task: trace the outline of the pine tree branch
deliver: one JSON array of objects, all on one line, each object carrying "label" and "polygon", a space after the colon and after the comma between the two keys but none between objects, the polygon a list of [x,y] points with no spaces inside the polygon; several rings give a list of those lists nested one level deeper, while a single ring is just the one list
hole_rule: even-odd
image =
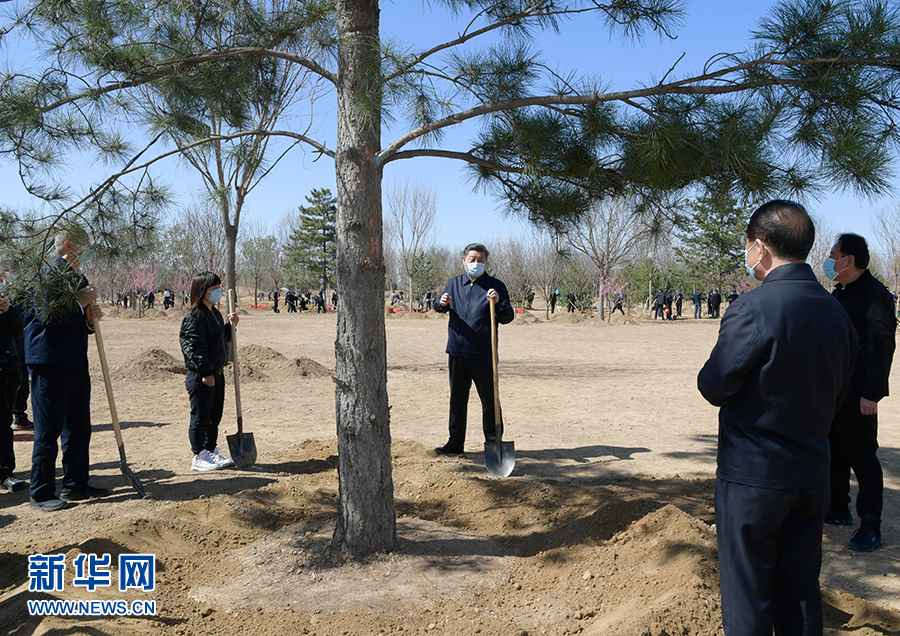
[{"label": "pine tree branch", "polygon": [[445,158],[459,160],[485,168],[492,171],[521,174],[525,174],[527,171],[524,167],[503,165],[477,156],[469,152],[463,152],[438,149],[417,149],[397,152],[388,157],[383,163],[386,164],[393,161],[418,157],[430,157]]},{"label": "pine tree branch", "polygon": [[[540,0],[535,0],[534,4],[529,9],[508,15],[503,18],[472,31],[468,31],[477,19],[484,14],[485,10],[478,12],[458,37],[436,45],[416,55],[404,65],[385,77],[385,81],[388,82],[409,72],[426,59],[438,53],[459,46],[477,38],[503,28],[513,26],[530,18],[553,18],[591,13],[605,13],[611,20],[622,23],[614,17],[617,10],[616,4],[602,4],[594,0],[589,6],[580,8],[570,7],[558,9],[546,9],[547,4]],[[648,13],[645,18],[671,37],[660,19]]]},{"label": "pine tree branch", "polygon": [[[437,131],[480,116],[534,106],[583,105],[594,105],[618,101],[625,103],[640,98],[668,95],[726,95],[761,88],[781,86],[803,86],[804,80],[772,75],[767,78],[741,81],[727,79],[732,75],[768,66],[795,67],[825,66],[848,67],[873,67],[896,71],[900,63],[900,56],[890,56],[867,58],[850,58],[838,57],[778,60],[765,56],[750,61],[676,81],[628,91],[584,94],[565,94],[534,96],[481,104],[475,107],[452,114],[411,131],[392,143],[378,155],[382,163],[408,143]],[[713,81],[721,82],[717,84],[704,83]]]},{"label": "pine tree branch", "polygon": [[101,87],[92,88],[58,100],[40,108],[38,112],[45,113],[50,112],[62,106],[88,98],[95,98],[107,94],[130,88],[138,87],[183,71],[188,68],[206,63],[243,56],[253,56],[277,58],[302,66],[334,84],[338,83],[336,75],[312,59],[287,52],[259,47],[234,47],[225,49],[210,51],[200,55],[176,58],[160,62],[145,70],[138,71],[140,77],[111,83]]},{"label": "pine tree branch", "polygon": [[260,136],[282,136],[297,139],[297,143],[306,143],[316,149],[320,153],[334,158],[335,153],[322,144],[303,135],[287,131],[247,131],[205,138],[161,154],[138,165],[134,164],[135,160],[140,156],[162,136],[164,132],[159,133],[150,144],[135,157],[120,171],[111,175],[99,186],[93,189],[76,203],[68,207],[55,217],[56,223],[66,214],[95,199],[120,179],[129,174],[143,170],[160,161],[174,155],[184,154],[188,150],[202,145],[251,135]]}]

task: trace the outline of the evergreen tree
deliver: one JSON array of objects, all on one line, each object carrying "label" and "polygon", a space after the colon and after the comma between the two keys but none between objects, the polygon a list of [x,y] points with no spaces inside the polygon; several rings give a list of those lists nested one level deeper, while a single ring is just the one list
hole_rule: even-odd
[{"label": "evergreen tree", "polygon": [[728,192],[711,192],[694,200],[689,216],[675,233],[682,244],[676,250],[677,258],[686,266],[692,277],[701,280],[706,287],[712,286],[721,289],[732,286],[740,277],[743,267],[745,235],[749,215]]},{"label": "evergreen tree", "polygon": [[308,205],[299,207],[300,222],[296,230],[291,234],[286,251],[287,268],[294,278],[311,283],[310,275],[315,273],[315,283],[321,288],[326,289],[333,285],[335,270],[336,248],[336,224],[337,202],[329,188],[313,189],[306,199]]},{"label": "evergreen tree", "polygon": [[[635,78],[634,86],[611,90],[601,78],[556,71],[533,50],[544,34],[573,19],[598,21],[598,28],[634,38],[648,31],[674,38],[684,14],[681,0],[434,0],[426,4],[436,20],[455,20],[459,25],[452,40],[410,44],[382,37],[382,33],[399,33],[398,25],[381,25],[380,0],[290,0],[286,6],[245,2],[239,12],[226,0],[209,0],[198,5],[170,0],[24,0],[13,22],[0,26],[0,42],[30,35],[43,48],[26,69],[0,75],[0,153],[16,162],[25,187],[53,209],[56,221],[71,215],[94,224],[163,200],[166,192],[152,183],[149,167],[188,148],[156,154],[154,142],[132,151],[113,124],[126,121],[151,87],[173,93],[171,119],[190,118],[193,99],[214,90],[229,91],[250,59],[283,60],[310,73],[335,100],[336,137],[333,149],[297,130],[244,129],[227,133],[228,138],[286,137],[334,160],[339,225],[336,267],[343,307],[337,317],[335,360],[339,503],[333,546],[358,558],[396,547],[383,290],[384,279],[382,181],[388,164],[422,156],[468,162],[477,177],[503,196],[511,210],[560,229],[601,198],[637,195],[643,209],[664,215],[667,201],[727,179],[741,198],[784,196],[850,186],[870,195],[887,192],[900,130],[900,16],[889,0],[783,0],[756,28],[748,51],[714,54],[694,73],[667,59],[660,67],[660,79]],[[120,169],[81,197],[59,184],[63,152],[91,150],[118,161]],[[203,30],[219,16],[249,16],[225,42],[211,47]],[[448,148],[443,132],[466,123],[483,125],[474,143]],[[224,136],[197,131],[193,147],[211,144]],[[389,128],[400,136],[386,142],[384,123],[404,112],[408,115]],[[181,28],[187,14],[196,28]]]}]

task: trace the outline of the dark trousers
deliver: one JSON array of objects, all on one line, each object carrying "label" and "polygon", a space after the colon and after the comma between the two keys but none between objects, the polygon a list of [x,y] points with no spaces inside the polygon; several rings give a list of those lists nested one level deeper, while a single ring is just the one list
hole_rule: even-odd
[{"label": "dark trousers", "polygon": [[772,636],[773,632],[777,636],[821,636],[823,629],[822,605],[819,583],[823,523],[827,496],[825,489],[810,491],[787,491],[759,488],[718,480],[715,493],[717,538],[720,566],[720,586],[725,636]]},{"label": "dark trousers", "polygon": [[190,402],[189,438],[192,451],[195,455],[203,450],[212,451],[217,448],[218,431],[223,412],[225,388],[223,372],[214,373],[215,387],[210,387],[202,383],[201,377],[197,374],[189,372],[186,381]]},{"label": "dark trousers", "polygon": [[611,315],[615,313],[617,311],[621,312],[622,315],[625,316],[625,313],[622,305],[617,303],[618,304],[615,304],[612,310]]},{"label": "dark trousers", "polygon": [[87,486],[89,477],[89,448],[91,435],[90,406],[91,384],[88,369],[61,369],[34,365],[31,370],[31,388],[34,425],[34,439],[30,485],[31,497],[39,502],[56,497],[55,483],[56,463],[58,452],[58,440],[62,441],[63,487],[75,489]]},{"label": "dark trousers", "polygon": [[698,305],[694,305],[694,318],[697,319],[701,319],[702,317],[702,309],[701,305],[697,304]]},{"label": "dark trousers", "polygon": [[448,446],[459,449],[464,448],[467,424],[467,410],[471,385],[474,383],[482,404],[482,414],[483,430],[486,441],[495,440],[496,421],[493,400],[493,382],[491,361],[489,357],[468,358],[449,355],[450,398],[449,437]]},{"label": "dark trousers", "polygon": [[14,403],[18,381],[18,373],[11,370],[0,370],[0,481],[12,475],[15,468],[14,441],[12,428]]},{"label": "dark trousers", "polygon": [[18,417],[22,417],[25,416],[27,410],[29,394],[29,385],[27,368],[21,368],[21,380],[18,384],[18,387],[13,404],[13,414]]},{"label": "dark trousers", "polygon": [[877,456],[877,416],[863,416],[859,410],[859,396],[851,396],[840,410],[836,418],[830,435],[831,453],[831,508],[834,512],[848,510],[850,501],[850,470],[855,473],[859,487],[856,502],[857,513],[863,523],[875,527],[880,526],[883,504],[883,474],[881,465]]}]

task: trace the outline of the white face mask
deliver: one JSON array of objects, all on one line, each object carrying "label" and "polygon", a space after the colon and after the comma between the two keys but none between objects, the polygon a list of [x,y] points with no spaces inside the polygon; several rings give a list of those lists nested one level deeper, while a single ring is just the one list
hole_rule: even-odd
[{"label": "white face mask", "polygon": [[[745,248],[744,263],[748,276],[755,279],[758,279],[756,272],[756,268],[761,264],[763,258],[762,251],[762,245],[760,244],[760,255],[758,260],[754,265],[750,265],[747,261],[747,257],[752,246],[749,248]],[[758,243],[754,243],[755,246]]]},{"label": "white face mask", "polygon": [[484,274],[485,268],[484,263],[478,262],[467,262],[465,265],[466,272],[469,277],[474,280],[478,278]]}]

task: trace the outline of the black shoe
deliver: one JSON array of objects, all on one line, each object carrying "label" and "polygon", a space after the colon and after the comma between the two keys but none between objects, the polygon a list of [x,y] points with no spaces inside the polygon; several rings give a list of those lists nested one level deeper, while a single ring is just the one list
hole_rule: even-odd
[{"label": "black shoe", "polygon": [[851,551],[867,553],[877,551],[881,546],[881,535],[880,528],[869,526],[861,526],[854,534],[848,543],[848,547]]},{"label": "black shoe", "polygon": [[10,476],[0,480],[0,490],[10,493],[19,492],[27,489],[29,482],[24,480],[20,480]]},{"label": "black shoe", "polygon": [[67,502],[57,498],[53,498],[48,500],[38,501],[31,498],[31,505],[36,508],[44,512],[55,512],[64,509],[69,506]]},{"label": "black shoe", "polygon": [[824,519],[825,524],[837,526],[852,526],[854,522],[852,515],[849,510],[843,510],[841,511],[831,511]]},{"label": "black shoe", "polygon": [[34,426],[33,423],[28,418],[27,414],[18,414],[15,416],[15,420],[12,426],[12,430],[33,430]]},{"label": "black shoe", "polygon": [[464,453],[463,449],[446,444],[446,445],[439,447],[435,448],[434,451],[437,455],[449,456],[450,455],[463,455]]},{"label": "black shoe", "polygon": [[63,488],[60,493],[60,499],[69,502],[74,502],[105,497],[111,495],[111,490],[102,488],[98,488],[88,485],[78,488]]}]

